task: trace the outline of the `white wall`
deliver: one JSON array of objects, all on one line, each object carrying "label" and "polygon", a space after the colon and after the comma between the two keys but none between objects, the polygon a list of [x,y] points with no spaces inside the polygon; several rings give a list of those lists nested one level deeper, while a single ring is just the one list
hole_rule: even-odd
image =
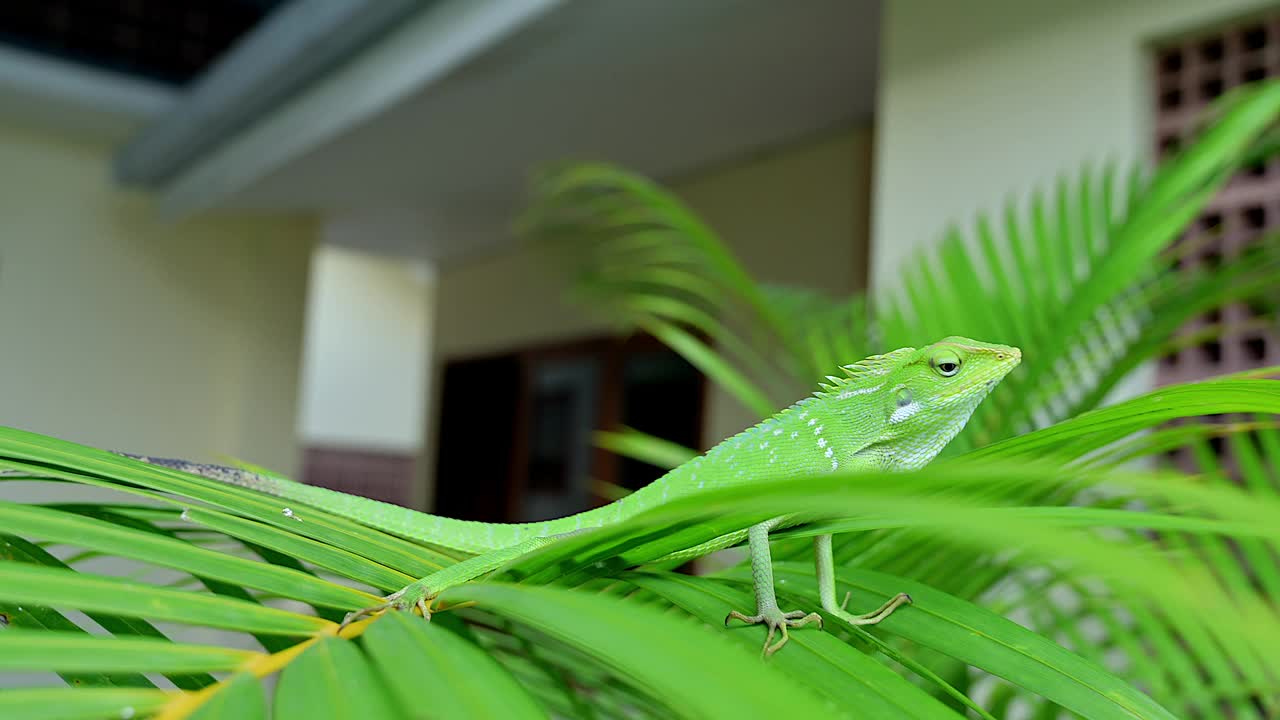
[{"label": "white wall", "polygon": [[0,422],[102,447],[213,460],[224,453],[292,473],[298,460],[295,421],[307,262],[313,239],[312,224],[301,217],[218,215],[173,225],[157,220],[148,201],[114,190],[107,176],[110,147],[0,124],[0,384]]},{"label": "white wall", "polygon": [[873,286],[892,284],[895,271],[912,248],[937,240],[947,221],[972,222],[975,210],[999,209],[1008,192],[1051,181],[1059,171],[1077,171],[1084,162],[1143,157],[1150,146],[1151,93],[1145,44],[1154,38],[1184,32],[1275,4],[1273,0],[1086,0],[1068,3],[1045,0],[984,0],[978,3],[949,0],[894,0],[885,4],[877,125],[872,257]]},{"label": "white wall", "polygon": [[435,280],[431,269],[423,262],[377,256],[332,245],[319,246],[313,258],[308,304],[299,430],[308,445],[390,451],[418,455],[424,439],[423,417],[427,394],[428,354]]}]

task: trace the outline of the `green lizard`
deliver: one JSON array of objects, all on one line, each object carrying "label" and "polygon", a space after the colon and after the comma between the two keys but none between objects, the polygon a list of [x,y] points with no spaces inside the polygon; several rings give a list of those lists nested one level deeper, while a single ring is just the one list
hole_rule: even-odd
[{"label": "green lizard", "polygon": [[[384,598],[380,605],[349,614],[343,624],[386,609],[419,611],[429,620],[432,604],[442,591],[493,571],[513,559],[564,536],[616,523],[673,499],[709,488],[752,482],[752,478],[808,475],[855,469],[911,470],[925,466],[963,427],[975,409],[997,383],[1021,361],[1020,349],[952,336],[922,349],[903,348],[842,367],[845,377],[829,377],[818,392],[672,470],[644,488],[606,506],[551,521],[520,524],[498,524],[459,520],[426,514],[402,507],[235,468],[137,456],[144,461],[184,470],[334,512],[388,532],[476,555],[424,578]],[[753,615],[732,610],[725,619],[768,626],[763,652],[769,656],[788,642],[787,628],[822,622],[820,614],[780,610],[775,595],[768,535],[771,530],[797,522],[784,515],[672,555],[668,559],[691,559],[748,540],[757,608]],[[852,615],[836,600],[831,535],[815,537],[816,566],[822,610],[857,626],[877,623],[911,599],[902,593],[868,614]]]}]

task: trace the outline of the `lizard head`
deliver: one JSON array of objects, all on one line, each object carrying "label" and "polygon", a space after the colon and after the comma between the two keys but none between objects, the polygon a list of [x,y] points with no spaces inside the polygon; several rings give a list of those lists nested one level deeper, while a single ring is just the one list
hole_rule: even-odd
[{"label": "lizard head", "polygon": [[894,369],[885,375],[880,409],[884,417],[883,435],[876,444],[892,456],[894,467],[911,468],[926,465],[962,429],[978,405],[1004,377],[1021,362],[1021,351],[1014,347],[983,342],[961,337],[949,337],[918,350],[903,352],[904,357]]}]

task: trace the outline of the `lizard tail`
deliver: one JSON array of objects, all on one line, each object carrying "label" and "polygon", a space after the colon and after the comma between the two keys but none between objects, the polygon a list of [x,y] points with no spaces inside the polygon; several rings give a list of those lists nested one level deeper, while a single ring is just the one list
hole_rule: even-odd
[{"label": "lizard tail", "polygon": [[538,537],[548,537],[604,525],[619,518],[624,507],[634,503],[615,503],[574,515],[544,522],[512,524],[469,521],[428,514],[401,506],[235,467],[194,462],[186,460],[117,453],[147,463],[258,491],[273,496],[328,511],[398,536],[476,554],[510,546]]}]

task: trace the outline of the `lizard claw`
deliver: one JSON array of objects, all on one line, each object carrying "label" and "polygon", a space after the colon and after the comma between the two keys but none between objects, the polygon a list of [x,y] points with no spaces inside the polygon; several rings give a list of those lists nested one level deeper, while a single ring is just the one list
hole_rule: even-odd
[{"label": "lizard claw", "polygon": [[[770,656],[783,647],[789,640],[788,627],[803,627],[815,621],[819,628],[823,628],[823,619],[817,612],[806,613],[802,610],[784,612],[776,607],[767,608],[752,616],[748,616],[736,610],[730,612],[724,620],[727,627],[730,620],[737,619],[749,625],[763,623],[767,625],[769,629],[762,651],[762,656]],[[782,638],[774,645],[772,640],[780,629]]]},{"label": "lizard claw", "polygon": [[377,605],[348,613],[344,618],[338,629],[339,633],[352,623],[365,617],[371,616],[387,610],[405,611],[416,607],[425,621],[430,621],[431,615],[430,606],[435,597],[419,584],[415,583],[404,588],[397,592],[382,598],[383,602]]}]

